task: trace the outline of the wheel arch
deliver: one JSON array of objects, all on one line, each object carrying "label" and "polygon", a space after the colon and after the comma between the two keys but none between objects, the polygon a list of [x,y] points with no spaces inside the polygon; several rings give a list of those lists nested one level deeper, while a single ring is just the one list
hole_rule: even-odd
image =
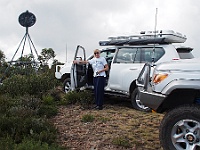
[{"label": "wheel arch", "polygon": [[70,78],[70,73],[66,73],[62,75],[61,80],[63,82],[64,82],[66,78]]},{"label": "wheel arch", "polygon": [[196,98],[200,98],[200,90],[194,89],[174,89],[165,99],[162,104],[158,107],[157,112],[162,112],[167,111],[180,106],[182,105],[191,104],[195,104],[196,102]]},{"label": "wheel arch", "polygon": [[131,95],[134,90],[137,86],[136,84],[136,80],[133,80],[131,84],[130,83],[129,92],[129,97],[131,97]]}]

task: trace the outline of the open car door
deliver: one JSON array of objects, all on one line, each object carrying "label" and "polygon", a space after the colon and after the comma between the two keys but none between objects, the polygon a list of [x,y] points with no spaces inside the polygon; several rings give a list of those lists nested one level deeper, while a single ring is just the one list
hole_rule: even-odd
[{"label": "open car door", "polygon": [[[72,64],[71,71],[71,86],[72,90],[74,90],[84,86],[85,85],[87,80],[86,75],[86,66],[88,65],[84,64]],[[78,45],[76,50],[75,53],[74,60],[84,60],[84,61],[86,60],[86,56],[84,47],[83,47],[79,45]]]}]

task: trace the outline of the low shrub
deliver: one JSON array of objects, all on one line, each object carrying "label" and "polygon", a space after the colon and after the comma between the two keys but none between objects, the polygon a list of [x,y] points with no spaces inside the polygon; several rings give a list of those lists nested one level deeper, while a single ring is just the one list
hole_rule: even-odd
[{"label": "low shrub", "polygon": [[54,126],[48,122],[48,120],[40,118],[33,118],[31,121],[31,125],[29,129],[29,136],[27,137],[30,137],[37,141],[40,140],[38,141],[44,142],[50,144],[54,143],[56,138],[56,134],[57,132]]},{"label": "low shrub", "polygon": [[29,126],[28,128],[26,121],[27,123],[28,119],[24,119],[19,117],[13,117],[1,116],[0,121],[0,135],[1,137],[5,137],[6,135],[12,137],[12,138],[16,143],[20,143],[25,135],[29,133]]},{"label": "low shrub", "polygon": [[42,102],[40,98],[34,96],[28,95],[22,95],[24,96],[20,96],[18,99],[19,102],[18,105],[21,105],[25,107],[30,109],[37,110],[40,106]]},{"label": "low shrub", "polygon": [[26,76],[28,75],[14,75],[9,78],[5,78],[7,79],[3,80],[3,84],[4,85],[0,86],[0,94],[4,94],[7,93],[14,97],[15,96],[21,96],[27,94],[38,96],[40,96],[49,90],[54,88],[55,87],[60,84],[56,79],[47,73],[43,73],[45,74],[33,74]]},{"label": "low shrub", "polygon": [[12,139],[9,137],[5,137],[7,138],[0,138],[0,150],[67,150],[65,147],[65,149],[55,144],[49,144],[44,142],[38,141],[32,140],[34,139],[27,138],[23,139],[23,141],[22,142],[18,144],[14,143]]},{"label": "low shrub", "polygon": [[27,86],[26,86],[28,83],[25,77],[26,76],[19,75],[15,75],[9,78],[5,78],[7,79],[3,80],[3,85],[0,86],[0,90],[1,94],[5,94],[6,93],[14,97],[15,96],[19,95],[23,95],[26,94],[27,88]]},{"label": "low shrub", "polygon": [[49,95],[44,95],[42,96],[43,104],[48,105],[50,105],[55,104],[54,97],[52,97],[52,96],[48,94]]},{"label": "low shrub", "polygon": [[76,91],[71,91],[67,93],[66,94],[61,101],[61,104],[65,105],[66,103],[66,105],[70,104],[74,104],[77,103],[77,102],[79,99],[80,98]]},{"label": "low shrub", "polygon": [[10,136],[5,136],[7,137],[0,138],[0,150],[14,150],[15,144],[13,140]]},{"label": "low shrub", "polygon": [[13,98],[9,97],[9,95],[7,94],[4,94],[0,95],[0,114],[3,113],[1,114],[6,114],[6,113],[9,109],[11,107],[15,105],[15,100],[14,102]]},{"label": "low shrub", "polygon": [[117,137],[113,139],[112,142],[114,145],[123,146],[121,147],[130,148],[131,146],[131,144],[130,144],[128,139],[125,137]]},{"label": "low shrub", "polygon": [[35,116],[37,113],[37,112],[29,108],[22,106],[14,106],[10,108],[7,113],[8,116],[16,116],[24,118],[27,117]]},{"label": "low shrub", "polygon": [[37,141],[39,140],[46,143],[50,144],[54,142],[56,138],[56,130],[53,125],[49,124],[47,120],[39,118],[35,118],[31,117],[32,118],[11,117],[1,116],[0,119],[0,137],[8,137],[6,136],[12,137],[12,140],[16,142],[14,143],[21,143],[25,137],[29,137],[32,138]]},{"label": "low shrub", "polygon": [[79,103],[82,107],[86,108],[90,106],[89,105],[93,103],[93,96],[91,92],[89,91],[70,91],[72,92],[68,92],[63,98],[61,102],[61,104],[66,105],[70,104],[74,104]]},{"label": "low shrub", "polygon": [[38,111],[38,115],[41,116],[46,116],[48,118],[55,116],[58,112],[57,107],[53,105],[41,105],[41,106]]},{"label": "low shrub", "polygon": [[59,97],[54,89],[59,84],[55,77],[46,73],[44,74],[16,75],[12,75],[12,76],[3,80],[3,85],[0,86],[0,150],[23,150],[27,149],[50,150],[58,150],[63,149],[55,145],[55,143],[57,132],[54,126],[48,122],[48,119],[45,119],[56,115],[58,111],[56,106],[61,97]]},{"label": "low shrub", "polygon": [[94,101],[93,95],[92,95],[91,91],[82,91],[78,93],[80,98],[79,97],[78,104],[79,102],[81,106],[85,108],[89,108],[89,107]]},{"label": "low shrub", "polygon": [[98,119],[98,120],[104,123],[107,123],[105,122],[110,121],[110,118],[105,117],[101,117],[99,118]]},{"label": "low shrub", "polygon": [[23,140],[20,144],[15,145],[15,150],[64,150],[64,148],[59,147],[55,145],[50,145],[46,143],[39,141],[35,141],[31,139],[27,139]]},{"label": "low shrub", "polygon": [[3,113],[7,115],[8,116],[12,116],[25,117],[29,117],[37,115],[37,112],[41,104],[41,99],[33,97],[34,96],[27,95],[23,95],[25,96],[22,96],[14,98],[10,98],[9,100],[11,104],[10,105],[7,109],[7,110],[6,114],[5,112]]},{"label": "low shrub", "polygon": [[56,101],[61,101],[62,99],[66,93],[64,92],[60,86],[57,87],[52,89],[47,92],[49,96],[50,94],[54,99]]},{"label": "low shrub", "polygon": [[88,122],[93,122],[95,118],[94,116],[90,114],[87,114],[83,116],[82,117],[81,121],[85,123]]},{"label": "low shrub", "polygon": [[36,140],[39,140],[48,143],[53,143],[55,140],[56,136],[56,132],[55,128],[44,119],[44,117],[48,117],[48,118],[57,114],[57,107],[53,105],[44,105],[39,98],[34,98],[33,96],[27,95],[22,96],[14,98],[9,98],[9,96],[7,95],[1,95],[0,98],[1,107],[0,116],[0,137],[4,138],[8,136],[12,138],[12,140],[16,143],[21,143],[25,136],[26,137],[30,137]]}]

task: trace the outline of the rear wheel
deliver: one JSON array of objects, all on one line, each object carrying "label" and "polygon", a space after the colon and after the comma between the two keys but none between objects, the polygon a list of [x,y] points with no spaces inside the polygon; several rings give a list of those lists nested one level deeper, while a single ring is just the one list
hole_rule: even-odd
[{"label": "rear wheel", "polygon": [[139,97],[138,93],[139,94],[138,88],[134,88],[136,89],[132,92],[131,97],[131,102],[134,109],[146,112],[150,112],[152,110],[150,108],[146,106],[140,101]]},{"label": "rear wheel", "polygon": [[63,90],[65,93],[69,93],[67,92],[71,91],[71,82],[70,78],[66,78],[63,83]]},{"label": "rear wheel", "polygon": [[199,150],[200,148],[200,116],[199,118],[200,111],[200,107],[192,105],[193,106],[184,106],[174,109],[166,114],[163,119],[160,126],[160,134],[159,136],[161,144],[164,150],[174,149],[179,150]]}]

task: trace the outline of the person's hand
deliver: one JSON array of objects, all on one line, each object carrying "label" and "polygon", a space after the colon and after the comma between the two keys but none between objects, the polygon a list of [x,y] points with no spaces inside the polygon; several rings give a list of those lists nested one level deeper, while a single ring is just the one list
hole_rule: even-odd
[{"label": "person's hand", "polygon": [[100,72],[98,71],[97,70],[96,75],[99,75]]},{"label": "person's hand", "polygon": [[79,60],[75,60],[74,59],[73,64],[79,64],[80,61]]}]

